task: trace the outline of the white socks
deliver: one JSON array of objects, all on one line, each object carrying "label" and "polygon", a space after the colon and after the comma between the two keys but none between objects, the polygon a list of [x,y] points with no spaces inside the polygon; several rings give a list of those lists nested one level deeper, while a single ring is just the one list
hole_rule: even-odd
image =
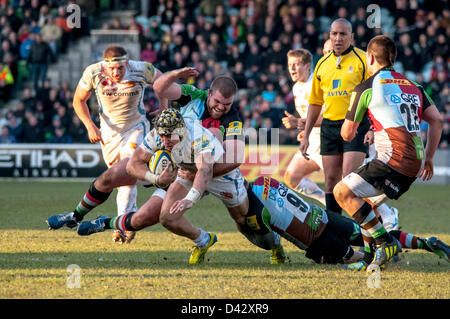
[{"label": "white socks", "polygon": [[197,247],[201,249],[207,246],[211,238],[210,237],[209,233],[200,228],[197,228],[200,230],[200,234],[194,241]]},{"label": "white socks", "polygon": [[311,180],[307,178],[303,178],[295,189],[298,192],[305,196],[310,197],[320,202],[325,206],[326,206],[325,197],[325,193],[316,183]]}]

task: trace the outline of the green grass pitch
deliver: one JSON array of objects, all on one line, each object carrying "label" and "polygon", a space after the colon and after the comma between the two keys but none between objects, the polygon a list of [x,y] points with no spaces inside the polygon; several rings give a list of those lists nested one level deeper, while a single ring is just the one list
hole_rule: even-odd
[{"label": "green grass pitch", "polygon": [[[138,298],[197,299],[210,298],[257,299],[398,298],[402,299],[423,298],[450,298],[450,264],[438,256],[422,251],[408,250],[401,254],[399,262],[390,264],[380,275],[379,288],[368,288],[366,273],[346,272],[337,265],[317,265],[305,258],[303,251],[283,240],[289,259],[288,263],[281,265],[269,265],[269,253],[250,244],[236,229],[224,206],[212,196],[208,196],[187,212],[187,216],[195,225],[218,234],[218,242],[208,252],[203,265],[187,265],[192,244],[189,240],[173,235],[158,225],[138,233],[134,242],[128,245],[121,245],[111,242],[112,231],[81,237],[73,230],[48,231],[44,219],[53,214],[72,210],[88,187],[90,182],[60,182],[0,181],[0,299],[45,299]],[[435,235],[450,244],[449,214],[450,210],[450,186],[416,184],[398,201],[392,204],[399,209],[401,229],[424,237]],[[116,212],[114,192],[106,203],[87,215],[88,220],[101,215],[115,216]],[[74,273],[68,271],[69,265],[78,265],[79,287],[70,288],[71,279]],[[138,204],[143,203],[153,190],[139,187]]]}]

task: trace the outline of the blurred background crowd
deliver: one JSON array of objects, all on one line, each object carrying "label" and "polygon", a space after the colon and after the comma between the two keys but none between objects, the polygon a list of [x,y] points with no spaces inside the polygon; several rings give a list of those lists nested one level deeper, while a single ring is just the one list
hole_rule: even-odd
[{"label": "blurred background crowd", "polygon": [[[365,50],[369,40],[376,34],[387,33],[396,41],[398,48],[396,70],[422,85],[440,110],[445,124],[439,148],[449,148],[450,137],[449,58],[448,43],[450,32],[450,11],[447,1],[435,0],[358,1],[338,0],[152,0],[132,1],[112,0],[80,1],[0,0],[0,105],[7,105],[13,99],[14,106],[4,109],[0,121],[1,132],[0,143],[77,143],[89,142],[85,129],[74,113],[72,103],[74,88],[64,81],[55,87],[46,77],[48,65],[54,63],[58,56],[65,53],[75,39],[88,35],[96,16],[102,11],[136,10],[135,16],[126,21],[115,18],[98,27],[105,30],[139,30],[139,40],[142,49],[140,59],[151,62],[162,71],[194,65],[200,72],[200,76],[191,83],[201,89],[208,88],[215,76],[228,73],[236,80],[239,90],[235,102],[247,128],[280,129],[280,144],[296,144],[297,132],[284,130],[281,121],[285,109],[294,114],[292,84],[286,67],[286,54],[289,49],[306,48],[313,53],[313,65],[321,57],[323,44],[327,39],[331,21],[339,17],[345,18],[353,23],[354,45]],[[68,27],[66,7],[72,3],[77,3],[86,14],[81,29]],[[366,8],[371,4],[377,4],[382,10],[381,27],[369,27],[370,12]],[[144,102],[149,113],[158,107],[154,95],[149,89]],[[422,123],[422,138],[426,141],[426,123]]]}]

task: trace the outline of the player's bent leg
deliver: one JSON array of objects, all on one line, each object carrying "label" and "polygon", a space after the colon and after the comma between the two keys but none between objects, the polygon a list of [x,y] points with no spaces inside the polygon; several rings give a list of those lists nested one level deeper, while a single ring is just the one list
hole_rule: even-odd
[{"label": "player's bent leg", "polygon": [[150,226],[157,224],[159,221],[161,209],[165,194],[164,190],[157,188],[151,198],[144,204],[140,207],[138,211],[133,216],[131,220],[131,226],[137,231]]},{"label": "player's bent leg", "polygon": [[103,192],[97,189],[95,185],[97,181],[96,179],[90,186],[75,209],[74,211],[68,213],[53,215],[49,217],[46,221],[50,229],[58,229],[65,226],[72,228],[78,225],[78,223],[82,221],[85,215],[89,213],[91,210],[100,205],[107,200],[111,192]]},{"label": "player's bent leg", "polygon": [[350,151],[348,152],[344,152],[343,154],[342,169],[342,177],[346,176],[352,172],[356,171],[363,163],[367,153],[354,151]]},{"label": "player's bent leg", "polygon": [[307,160],[304,158],[296,155],[289,164],[284,176],[284,180],[288,187],[308,197],[310,197],[320,202],[324,205],[326,205],[325,196],[325,192],[315,183],[311,180],[305,177],[315,171],[320,171],[320,166],[313,160]]},{"label": "player's bent leg", "polygon": [[170,209],[175,202],[184,198],[187,194],[192,183],[183,179],[177,178],[177,180],[170,185],[163,202],[159,222],[167,229],[173,233],[190,239],[194,242],[195,246],[194,246],[189,259],[189,264],[195,264],[203,262],[206,252],[217,241],[217,237],[214,233],[209,233],[200,228],[194,227],[182,214],[178,213],[171,214]]},{"label": "player's bent leg", "polygon": [[182,199],[188,194],[188,190],[177,180],[171,184],[166,194],[166,196],[163,202],[159,221],[165,228],[174,233],[181,236],[194,240],[199,236],[200,231],[196,228],[181,214],[177,212],[177,213],[170,214],[170,209],[175,202]]},{"label": "player's bent leg", "polygon": [[367,237],[371,238],[375,241],[376,247],[373,260],[367,268],[367,272],[372,272],[384,266],[387,262],[401,251],[401,246],[399,242],[388,233],[378,219],[371,205],[362,199],[380,195],[383,193],[371,185],[356,173],[351,173],[335,186],[334,193],[336,198],[341,205],[364,230],[367,231]]},{"label": "player's bent leg", "polygon": [[403,248],[408,249],[422,249],[435,254],[441,257],[450,262],[450,250],[449,246],[440,240],[436,237],[422,238],[409,233],[397,230],[394,230],[389,233],[398,240]]}]

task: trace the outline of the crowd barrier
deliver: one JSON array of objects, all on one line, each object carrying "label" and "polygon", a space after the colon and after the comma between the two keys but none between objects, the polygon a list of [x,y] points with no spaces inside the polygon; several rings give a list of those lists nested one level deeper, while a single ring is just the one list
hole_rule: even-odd
[{"label": "crowd barrier", "polygon": [[[44,178],[94,178],[100,175],[106,168],[103,160],[100,146],[89,144],[0,144],[0,178],[33,178],[37,179]],[[242,173],[247,180],[251,181],[261,175],[270,176],[282,181],[289,162],[298,150],[297,146],[270,146],[264,147],[246,146],[245,162],[240,167]],[[435,155],[434,166],[434,176],[430,182],[436,184],[450,184],[450,150],[438,150]],[[309,177],[316,182],[323,183],[323,172],[315,172]]]}]

